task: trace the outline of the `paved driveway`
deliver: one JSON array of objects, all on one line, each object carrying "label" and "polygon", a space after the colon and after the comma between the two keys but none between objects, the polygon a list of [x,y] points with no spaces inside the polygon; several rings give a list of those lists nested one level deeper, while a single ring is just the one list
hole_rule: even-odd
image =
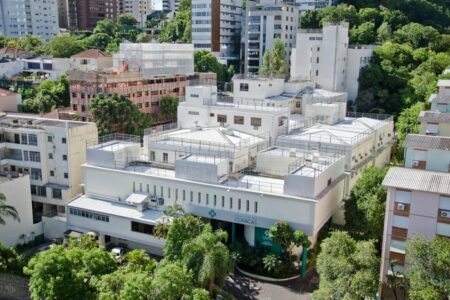
[{"label": "paved driveway", "polygon": [[248,277],[240,273],[236,270],[234,275],[229,278],[226,283],[226,290],[232,293],[237,299],[264,300],[308,300],[312,299],[311,292],[315,289],[317,285],[314,274],[302,279],[297,279],[282,283],[272,283],[256,280]]}]

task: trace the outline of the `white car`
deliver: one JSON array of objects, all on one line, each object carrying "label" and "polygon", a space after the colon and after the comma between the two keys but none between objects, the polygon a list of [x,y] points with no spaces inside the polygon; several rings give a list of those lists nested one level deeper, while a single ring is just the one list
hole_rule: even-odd
[{"label": "white car", "polygon": [[113,248],[112,248],[111,252],[116,261],[120,262],[121,261],[124,254],[124,249],[120,247],[115,247]]}]

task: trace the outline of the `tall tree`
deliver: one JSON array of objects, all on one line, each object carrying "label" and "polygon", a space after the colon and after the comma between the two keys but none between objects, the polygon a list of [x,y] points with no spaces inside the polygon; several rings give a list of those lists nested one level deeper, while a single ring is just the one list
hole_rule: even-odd
[{"label": "tall tree", "polygon": [[347,232],[337,231],[332,233],[330,237],[324,240],[321,245],[321,251],[317,258],[317,270],[320,276],[319,289],[313,292],[313,299],[363,299],[374,296],[378,287],[378,275],[379,261],[376,255],[377,252],[372,241],[356,241],[349,236]]},{"label": "tall tree", "polygon": [[99,94],[94,97],[90,107],[90,111],[99,129],[99,134],[103,135],[111,133],[116,129],[116,130],[130,134],[138,135],[142,135],[144,129],[151,126],[151,120],[149,116],[140,112],[136,105],[135,105],[128,99],[122,96],[118,96],[117,94],[109,95]]},{"label": "tall tree", "polygon": [[293,230],[287,222],[278,222],[269,228],[269,235],[272,241],[277,244],[280,245],[283,250],[287,255],[290,263],[292,262],[292,253],[294,246],[298,246],[309,247],[310,243],[307,236],[302,232],[297,230]]},{"label": "tall tree", "polygon": [[20,219],[17,211],[13,206],[7,205],[6,204],[6,198],[4,194],[0,192],[0,225],[4,225],[6,224],[5,217],[11,218],[20,222]]},{"label": "tall tree", "polygon": [[182,259],[182,250],[184,245],[192,240],[199,235],[203,230],[204,224],[199,217],[189,215],[185,215],[178,218],[175,218],[169,229],[169,230],[164,248],[164,252],[165,258],[169,261],[174,261]]},{"label": "tall tree", "polygon": [[49,41],[45,48],[46,53],[55,57],[63,58],[67,58],[71,56],[84,50],[85,49],[81,41],[72,36],[66,35],[62,35],[55,37]]},{"label": "tall tree", "polygon": [[157,299],[176,300],[181,299],[185,295],[189,295],[192,291],[193,287],[192,280],[192,275],[187,268],[179,263],[166,262],[162,262],[162,264],[157,270],[154,275],[151,285],[152,289],[153,299]]},{"label": "tall tree", "polygon": [[273,45],[272,49],[266,49],[264,53],[262,66],[260,66],[259,73],[263,75],[277,76],[281,75],[285,75],[286,70],[285,55],[285,49],[283,41],[280,39],[276,39],[273,41]]},{"label": "tall tree", "polygon": [[416,236],[406,242],[406,258],[408,265],[406,272],[406,276],[409,283],[409,288],[408,292],[410,299],[430,300],[435,299],[439,299],[443,300],[448,298],[450,294],[450,243],[447,239],[440,237],[436,237],[431,241],[426,240],[422,237]]},{"label": "tall tree", "polygon": [[206,288],[212,295],[216,282],[221,286],[223,284],[227,275],[231,270],[231,263],[230,254],[228,249],[223,242],[225,242],[227,238],[227,232],[220,230],[213,231],[211,226],[208,223],[203,229],[202,233],[192,240],[183,246],[182,254],[183,260],[188,269],[193,270],[194,277],[201,287]]},{"label": "tall tree", "polygon": [[177,116],[178,100],[176,97],[170,96],[164,96],[160,101],[160,112],[164,118],[169,119],[173,121],[175,121]]},{"label": "tall tree", "polygon": [[191,43],[191,25],[190,21],[191,17],[191,0],[180,0],[177,11],[173,20],[168,22],[164,22],[159,36],[159,41],[162,43],[178,42],[187,43]]},{"label": "tall tree", "polygon": [[345,213],[346,227],[352,235],[359,238],[372,239],[376,240],[380,243],[383,231],[386,196],[386,189],[382,186],[382,182],[387,172],[387,168],[381,169],[375,167],[371,167],[364,170],[351,192],[349,199],[345,201]]}]

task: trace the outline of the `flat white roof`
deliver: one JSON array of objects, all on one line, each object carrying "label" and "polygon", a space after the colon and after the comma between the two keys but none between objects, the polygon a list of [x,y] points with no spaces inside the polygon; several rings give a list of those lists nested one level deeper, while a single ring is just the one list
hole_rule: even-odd
[{"label": "flat white roof", "polygon": [[148,194],[136,193],[131,193],[125,200],[126,202],[136,204],[140,204],[145,202],[148,198]]},{"label": "flat white roof", "polygon": [[227,186],[248,189],[263,192],[274,193],[279,194],[283,194],[284,188],[284,180],[275,178],[260,176],[248,175],[244,175],[237,179],[228,178],[223,184]]},{"label": "flat white roof", "polygon": [[223,161],[225,161],[226,160],[221,158],[210,156],[200,155],[196,155],[192,154],[181,159],[183,160],[197,162],[213,164],[217,164]]},{"label": "flat white roof", "polygon": [[141,212],[134,206],[125,204],[125,203],[102,200],[90,197],[86,195],[82,195],[66,205],[70,208],[75,208],[106,215],[111,215],[136,220],[147,223],[151,224],[155,224],[164,214],[163,212],[149,209]]},{"label": "flat white roof", "polygon": [[331,143],[332,144],[346,144],[350,145],[359,142],[364,135],[368,136],[371,132],[387,123],[386,121],[367,118],[346,118],[345,120],[333,125],[317,124],[313,126],[288,135],[282,136],[283,139],[303,140],[307,141]]},{"label": "flat white roof", "polygon": [[170,132],[165,135],[171,137],[179,138],[184,140],[184,142],[199,143],[203,143],[206,145],[210,145],[219,144],[233,146],[244,146],[243,143],[247,146],[257,144],[265,140],[259,137],[244,133],[239,131],[227,129],[220,127],[215,128],[201,128],[200,130],[182,129]]},{"label": "flat white roof", "polygon": [[125,171],[140,173],[142,173],[150,175],[158,176],[170,178],[175,178],[175,170],[164,169],[145,165],[138,165],[136,166],[128,166],[123,169]]},{"label": "flat white roof", "polygon": [[104,151],[112,152],[116,151],[121,150],[128,147],[137,145],[137,143],[130,142],[126,141],[112,140],[114,141],[111,141],[100,144],[95,145],[90,148]]}]

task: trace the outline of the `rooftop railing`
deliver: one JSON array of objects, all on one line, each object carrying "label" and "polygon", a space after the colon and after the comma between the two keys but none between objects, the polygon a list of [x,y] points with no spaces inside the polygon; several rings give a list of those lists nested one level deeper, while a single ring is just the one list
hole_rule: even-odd
[{"label": "rooftop railing", "polygon": [[347,117],[352,118],[363,118],[361,117],[379,120],[384,121],[392,121],[393,123],[393,116],[385,114],[368,113],[360,112],[355,112],[347,111]]},{"label": "rooftop railing", "polygon": [[106,145],[104,144],[110,143],[112,148],[113,147],[119,147],[120,143],[112,143],[115,142],[123,142],[140,144],[141,139],[140,136],[124,134],[120,133],[112,133],[114,134],[110,134],[102,136],[97,139],[93,140],[89,140],[86,142],[87,146],[87,148],[99,150],[102,150],[102,147]]}]

